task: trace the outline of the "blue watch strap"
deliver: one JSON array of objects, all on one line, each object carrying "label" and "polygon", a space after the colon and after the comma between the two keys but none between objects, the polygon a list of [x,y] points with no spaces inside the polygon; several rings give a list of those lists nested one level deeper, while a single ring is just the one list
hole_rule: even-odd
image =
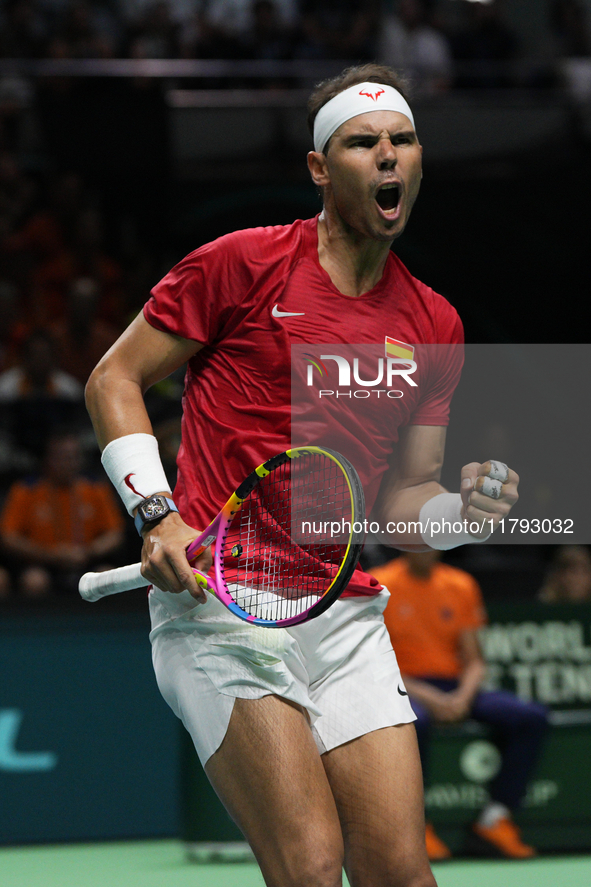
[{"label": "blue watch strap", "polygon": [[[157,497],[165,500],[169,507],[169,512],[179,512],[178,508],[172,499],[165,496],[158,496],[155,493],[155,496],[147,497],[140,505],[134,519],[134,525],[141,538],[142,534],[142,530],[147,523],[151,523],[151,521],[146,521],[141,517],[140,509],[147,500]],[[154,519],[157,520],[161,518],[159,517]],[[160,517],[164,517],[164,514]]]}]

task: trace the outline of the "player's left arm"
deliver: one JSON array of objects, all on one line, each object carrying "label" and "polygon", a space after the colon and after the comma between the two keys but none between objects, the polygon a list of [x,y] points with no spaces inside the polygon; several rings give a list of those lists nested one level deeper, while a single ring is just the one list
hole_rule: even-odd
[{"label": "player's left arm", "polygon": [[[409,425],[401,429],[399,440],[389,469],[384,476],[372,517],[380,521],[384,543],[403,550],[426,550],[430,548],[452,547],[457,544],[486,538],[509,513],[518,498],[517,488],[519,479],[515,472],[498,462],[470,463],[462,467],[460,475],[460,492],[444,500],[437,498],[448,492],[440,483],[445,447],[446,430],[444,426]],[[435,517],[444,505],[447,510],[441,518],[440,524],[445,517],[448,523],[461,520],[467,531],[462,538],[458,533],[456,541],[443,546],[441,532],[434,533]]]}]

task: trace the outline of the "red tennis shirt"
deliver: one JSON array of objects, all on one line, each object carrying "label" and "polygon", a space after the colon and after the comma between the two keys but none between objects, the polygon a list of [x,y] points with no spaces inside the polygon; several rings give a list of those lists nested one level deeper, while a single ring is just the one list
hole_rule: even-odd
[{"label": "red tennis shirt", "polygon": [[[175,500],[186,523],[199,529],[206,527],[235,488],[254,467],[293,444],[325,444],[343,453],[355,466],[363,484],[369,513],[401,426],[408,424],[447,425],[451,398],[462,366],[456,359],[448,365],[419,367],[418,384],[397,400],[317,397],[303,406],[303,421],[297,421],[297,439],[292,441],[291,346],[313,345],[384,345],[386,336],[408,345],[462,343],[462,324],[454,308],[441,296],[412,277],[400,260],[390,251],[381,280],[372,290],[354,299],[340,293],[318,261],[317,218],[283,226],[242,230],[224,236],[194,251],[173,268],[154,289],[144,309],[145,319],[155,328],[205,345],[188,363],[183,404],[183,425]],[[373,578],[357,570],[348,588],[348,594],[374,594],[380,590]]]}]

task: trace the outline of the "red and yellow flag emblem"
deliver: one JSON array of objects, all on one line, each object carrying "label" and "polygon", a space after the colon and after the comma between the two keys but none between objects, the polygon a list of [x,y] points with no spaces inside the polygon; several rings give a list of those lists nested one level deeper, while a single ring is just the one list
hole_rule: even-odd
[{"label": "red and yellow flag emblem", "polygon": [[385,353],[387,357],[393,357],[411,360],[414,358],[414,346],[408,344],[394,338],[386,336],[385,339]]}]

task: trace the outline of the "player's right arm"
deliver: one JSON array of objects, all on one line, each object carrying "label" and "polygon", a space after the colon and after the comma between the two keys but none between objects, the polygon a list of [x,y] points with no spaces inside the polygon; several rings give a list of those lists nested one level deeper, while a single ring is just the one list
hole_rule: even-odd
[{"label": "player's right arm", "polygon": [[[201,349],[200,343],[155,329],[140,314],[105,355],[92,373],[86,387],[86,404],[93,423],[101,451],[112,441],[135,433],[154,434],[145,405],[144,395],[152,385],[171,374]],[[166,591],[177,592],[187,589],[198,600],[205,601],[205,593],[198,587],[185,555],[186,549],[197,535],[197,531],[186,524],[177,513],[171,512],[155,526],[145,531],[142,552],[142,574],[151,582]],[[208,571],[207,557],[197,561],[198,568]],[[168,490],[150,490],[149,495],[160,493],[170,494]]]}]

